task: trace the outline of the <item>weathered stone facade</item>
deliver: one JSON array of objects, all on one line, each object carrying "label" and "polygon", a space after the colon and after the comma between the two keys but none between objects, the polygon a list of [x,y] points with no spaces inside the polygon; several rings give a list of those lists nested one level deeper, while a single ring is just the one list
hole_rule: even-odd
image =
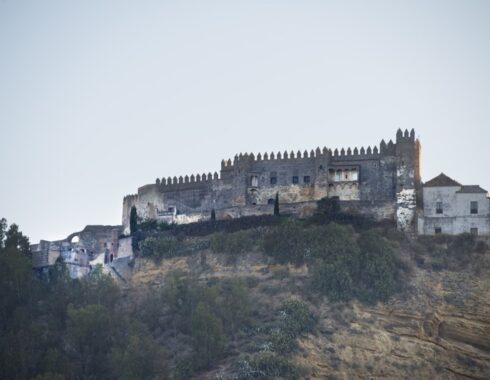
[{"label": "weathered stone facade", "polygon": [[325,197],[338,197],[344,206],[380,219],[395,219],[400,230],[409,230],[413,228],[420,180],[419,163],[420,145],[412,128],[411,132],[398,130],[395,143],[382,141],[379,146],[364,148],[333,150],[325,148],[307,151],[254,154],[240,154],[231,159],[222,161],[220,173],[196,175],[157,179],[155,183],[140,187],[137,194],[125,196],[123,203],[123,225],[125,234],[129,232],[129,216],[131,208],[135,205],[139,217],[145,220],[157,220],[181,223],[210,219],[211,210],[215,210],[218,219],[272,213],[275,196],[278,192],[282,211],[306,216],[314,211],[318,200]]},{"label": "weathered stone facade", "polygon": [[423,213],[419,213],[418,222],[418,234],[423,235],[446,234],[453,235],[464,233],[471,233],[479,235],[490,235],[490,199],[487,191],[476,185],[470,186],[465,186],[441,173],[440,175],[424,184],[423,189]]},{"label": "weathered stone facade", "polygon": [[87,226],[81,231],[70,234],[66,239],[49,242],[51,241],[42,240],[37,244],[30,245],[33,257],[33,267],[41,271],[45,268],[54,265],[59,258],[63,259],[72,278],[78,278],[87,274],[95,264],[102,264],[110,262],[123,255],[132,255],[132,250],[128,249],[126,239],[119,239],[122,232],[122,226]]}]

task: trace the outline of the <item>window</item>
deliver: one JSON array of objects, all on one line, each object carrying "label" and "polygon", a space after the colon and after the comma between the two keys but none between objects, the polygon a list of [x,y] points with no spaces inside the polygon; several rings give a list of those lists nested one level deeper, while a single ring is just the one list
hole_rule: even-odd
[{"label": "window", "polygon": [[473,235],[478,235],[478,228],[470,228],[470,233]]},{"label": "window", "polygon": [[303,181],[305,184],[309,184],[310,182],[310,176],[304,176]]},{"label": "window", "polygon": [[352,169],[351,173],[352,181],[358,181],[358,174],[357,169]]},{"label": "window", "polygon": [[275,171],[274,171],[270,173],[270,184],[272,185],[276,185],[277,183],[277,175]]},{"label": "window", "polygon": [[471,214],[478,214],[478,202],[476,201],[471,201],[470,204],[470,210]]},{"label": "window", "polygon": [[269,200],[268,198],[268,203],[269,205],[273,205],[275,202],[276,201],[272,198],[270,198]]},{"label": "window", "polygon": [[442,202],[436,202],[436,213],[438,214],[442,214],[443,212],[443,206]]},{"label": "window", "polygon": [[298,176],[293,176],[292,178],[292,182],[293,184],[297,184],[299,183],[299,179]]},{"label": "window", "polygon": [[441,234],[442,232],[442,228],[440,227],[435,227],[435,234]]},{"label": "window", "polygon": [[250,180],[251,187],[258,187],[258,176],[256,175],[252,175],[251,178],[251,182]]}]

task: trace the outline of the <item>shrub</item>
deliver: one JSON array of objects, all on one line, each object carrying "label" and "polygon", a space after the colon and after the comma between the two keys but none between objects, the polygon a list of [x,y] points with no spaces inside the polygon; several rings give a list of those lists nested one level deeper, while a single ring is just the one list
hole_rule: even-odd
[{"label": "shrub", "polygon": [[307,305],[301,301],[293,300],[289,300],[284,302],[280,310],[280,314],[282,322],[282,329],[289,332],[295,336],[310,331],[314,327],[315,320]]},{"label": "shrub", "polygon": [[197,306],[192,317],[192,329],[193,347],[195,351],[195,360],[198,368],[209,368],[218,359],[223,355],[225,346],[225,338],[220,320],[214,316],[209,307],[209,306],[202,302],[200,302]]},{"label": "shrub", "polygon": [[329,262],[321,260],[315,265],[312,276],[312,288],[318,292],[328,296],[332,301],[349,300],[355,295],[355,286],[351,274],[350,268],[343,262],[339,260],[333,262]]},{"label": "shrub", "polygon": [[348,300],[355,297],[362,301],[370,303],[378,300],[385,301],[395,292],[400,289],[399,275],[404,266],[396,257],[389,243],[375,230],[364,231],[356,243],[353,231],[349,231],[345,227],[332,224],[328,226],[329,230],[324,241],[319,242],[319,247],[315,254],[319,259],[314,265],[311,283],[314,290],[326,295],[333,300]]},{"label": "shrub", "polygon": [[152,258],[157,262],[164,258],[169,258],[177,256],[182,251],[179,243],[175,237],[150,237],[140,242],[142,256]]},{"label": "shrub", "polygon": [[213,234],[210,240],[210,247],[213,252],[220,253],[225,253],[235,255],[250,251],[255,247],[256,243],[255,239],[253,237],[256,233],[253,231],[237,231],[239,232],[230,233],[220,232]]},{"label": "shrub", "polygon": [[263,248],[266,254],[268,254],[275,258],[278,262],[283,263],[291,262],[298,264],[302,263],[307,254],[306,243],[300,222],[293,219],[287,219],[277,227],[271,228],[269,232],[265,234],[263,241]]},{"label": "shrub", "polygon": [[317,212],[320,214],[322,214],[334,216],[338,215],[340,213],[340,209],[339,198],[337,197],[327,198],[329,197],[324,197],[317,202],[317,207],[318,205]]},{"label": "shrub", "polygon": [[315,320],[307,305],[302,302],[295,300],[289,300],[283,303],[279,311],[279,326],[271,332],[271,339],[272,347],[275,352],[283,353],[287,353],[293,350],[296,346],[296,338],[300,335],[306,332],[311,331],[315,323]]},{"label": "shrub", "polygon": [[289,378],[290,379],[297,378],[297,370],[294,365],[288,362],[287,358],[272,352],[264,352],[257,355],[252,359],[251,363],[251,367],[255,369],[256,377],[260,379],[265,379],[279,377]]},{"label": "shrub", "polygon": [[374,302],[378,300],[386,301],[399,287],[397,263],[392,249],[386,240],[381,237],[377,232],[371,230],[362,234],[359,241],[359,245],[361,249],[361,260],[360,264],[361,270],[358,277],[360,284],[357,290],[358,299],[368,302]]}]

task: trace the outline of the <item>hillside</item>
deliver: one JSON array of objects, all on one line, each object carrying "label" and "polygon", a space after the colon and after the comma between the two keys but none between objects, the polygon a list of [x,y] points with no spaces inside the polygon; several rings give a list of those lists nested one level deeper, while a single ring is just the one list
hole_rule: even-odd
[{"label": "hillside", "polygon": [[[179,247],[183,253],[175,251],[170,258],[152,259],[138,258],[126,287],[127,297],[131,304],[146,298],[154,301],[156,295],[165,293],[168,283],[177,277],[189,279],[206,288],[237,280],[245,286],[249,299],[248,317],[240,331],[227,336],[227,344],[221,358],[216,360],[209,370],[200,370],[193,374],[197,378],[256,378],[268,373],[288,377],[309,378],[425,378],[446,379],[469,378],[482,379],[490,377],[490,291],[489,275],[490,252],[482,243],[478,244],[472,237],[431,239],[427,238],[421,242],[411,241],[389,229],[377,231],[379,239],[389,241],[401,269],[397,280],[401,286],[384,302],[361,302],[355,298],[333,301],[331,296],[324,296],[315,291],[311,283],[316,261],[285,263],[267,254],[252,242],[267,233],[261,228],[245,232],[207,237],[180,237]],[[289,300],[299,301],[310,311],[315,322],[311,330],[297,334],[295,347],[278,355],[264,359],[264,355],[281,350],[274,349],[274,339],[270,332],[277,328],[283,306]],[[154,332],[176,363],[192,354],[192,344],[181,330],[176,336],[168,327],[173,316],[171,310],[163,307],[155,316],[159,321]],[[359,233],[347,227],[341,227],[341,231],[347,231],[359,240]],[[226,244],[218,244],[212,239],[229,240]],[[205,248],[185,249],[184,246]],[[287,365],[277,358],[285,358]],[[317,228],[310,226],[305,230]]]},{"label": "hillside", "polygon": [[285,217],[249,219],[182,226],[142,224],[134,239],[137,256],[132,262],[116,261],[108,269],[112,279],[99,267],[82,280],[71,280],[62,261],[50,270],[48,278],[40,279],[31,274],[28,254],[11,246],[0,247],[1,293],[0,377],[12,379],[58,380],[79,378],[130,379],[326,379],[426,378],[443,379],[490,379],[490,254],[488,243],[469,235],[414,239],[398,233],[393,227],[345,216],[334,221],[318,216],[302,221]]}]

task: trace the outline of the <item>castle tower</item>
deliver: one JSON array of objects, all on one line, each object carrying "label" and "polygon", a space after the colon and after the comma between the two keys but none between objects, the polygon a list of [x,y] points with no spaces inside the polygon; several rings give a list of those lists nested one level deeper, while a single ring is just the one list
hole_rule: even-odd
[{"label": "castle tower", "polygon": [[421,179],[420,174],[420,145],[419,141],[415,139],[415,131],[412,129],[410,133],[407,129],[403,133],[399,128],[396,138],[396,197],[397,207],[396,216],[398,229],[402,231],[409,231],[414,230],[415,226],[417,203],[417,197],[420,192]]}]

